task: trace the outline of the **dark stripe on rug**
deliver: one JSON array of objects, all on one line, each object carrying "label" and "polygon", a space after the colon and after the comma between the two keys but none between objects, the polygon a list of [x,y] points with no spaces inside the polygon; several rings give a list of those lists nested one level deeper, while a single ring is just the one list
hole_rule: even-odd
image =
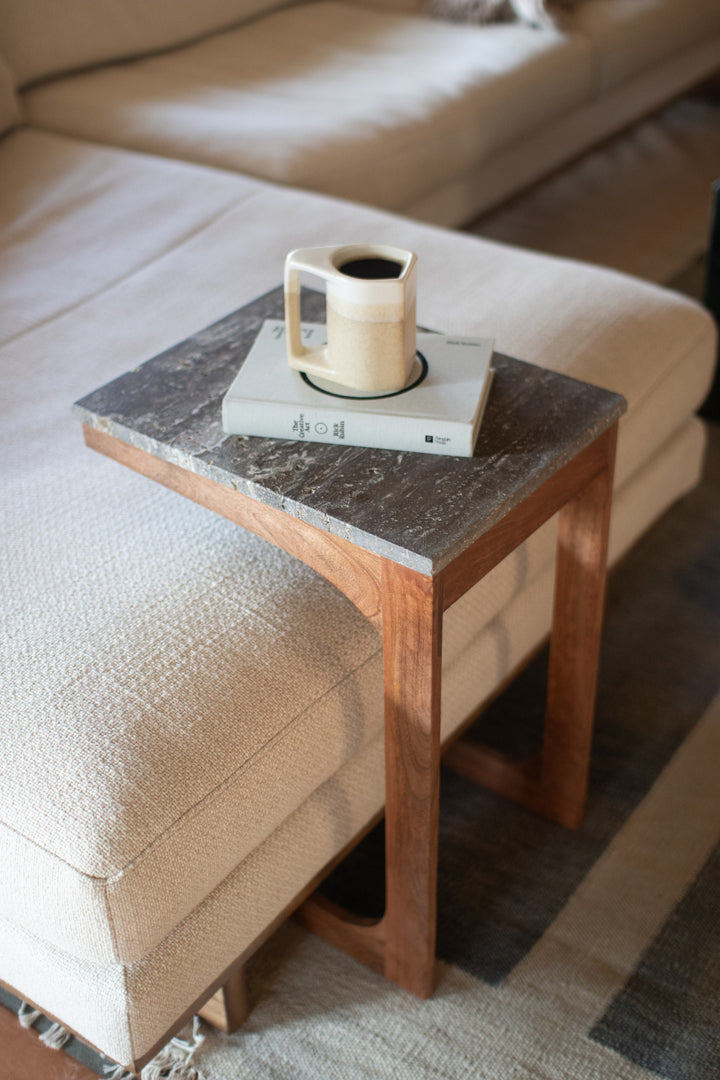
[{"label": "dark stripe on rug", "polygon": [[591,1037],[642,1067],[670,1080],[717,1080],[720,1067],[720,1025],[718,1021],[718,1003],[720,999],[720,937],[717,932],[720,890],[720,852],[718,848],[644,956],[636,971],[591,1033]]}]

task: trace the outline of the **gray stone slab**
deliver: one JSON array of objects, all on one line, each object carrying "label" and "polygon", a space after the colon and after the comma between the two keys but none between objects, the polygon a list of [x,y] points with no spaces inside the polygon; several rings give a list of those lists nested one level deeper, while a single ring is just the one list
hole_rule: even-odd
[{"label": "gray stone slab", "polygon": [[[265,318],[283,318],[283,293],[280,287],[76,402],[75,413],[83,422],[166,459],[422,573],[435,574],[618,419],[627,408],[622,396],[497,353],[492,360],[496,372],[474,457],[467,458],[226,435],[221,427],[221,402]],[[324,322],[324,296],[309,290],[303,294],[303,319]]]}]

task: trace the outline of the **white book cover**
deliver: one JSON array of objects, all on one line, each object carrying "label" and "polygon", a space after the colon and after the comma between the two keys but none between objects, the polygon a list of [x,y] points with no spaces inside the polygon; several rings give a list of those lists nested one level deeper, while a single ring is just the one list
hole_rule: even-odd
[{"label": "white book cover", "polygon": [[[416,367],[405,390],[383,395],[369,395],[291,370],[287,362],[284,321],[266,319],[237,376],[223,399],[222,422],[226,433],[471,457],[492,380],[493,340],[418,333]],[[303,344],[311,348],[326,342],[325,325],[302,323]]]}]

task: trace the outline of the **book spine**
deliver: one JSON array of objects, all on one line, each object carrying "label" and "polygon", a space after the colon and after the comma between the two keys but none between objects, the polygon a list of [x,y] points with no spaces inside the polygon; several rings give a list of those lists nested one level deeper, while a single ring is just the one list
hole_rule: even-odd
[{"label": "book spine", "polygon": [[223,427],[227,434],[260,436],[293,440],[467,457],[472,456],[474,439],[471,427],[466,424],[402,416],[377,416],[369,413],[345,412],[341,409],[328,410],[280,403],[255,401],[249,406],[226,400],[223,404]]}]

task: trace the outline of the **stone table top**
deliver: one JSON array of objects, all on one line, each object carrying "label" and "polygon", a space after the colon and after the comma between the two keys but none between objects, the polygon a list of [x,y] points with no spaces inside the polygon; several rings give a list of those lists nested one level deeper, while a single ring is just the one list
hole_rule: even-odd
[{"label": "stone table top", "polygon": [[[265,318],[283,318],[283,288],[278,288],[81,399],[73,409],[82,422],[289,514],[421,573],[435,574],[614,423],[627,408],[622,396],[495,352],[493,359],[495,375],[473,458],[465,458],[224,434],[221,423],[221,402]],[[303,292],[303,319],[324,322],[324,296],[309,290]]]}]

